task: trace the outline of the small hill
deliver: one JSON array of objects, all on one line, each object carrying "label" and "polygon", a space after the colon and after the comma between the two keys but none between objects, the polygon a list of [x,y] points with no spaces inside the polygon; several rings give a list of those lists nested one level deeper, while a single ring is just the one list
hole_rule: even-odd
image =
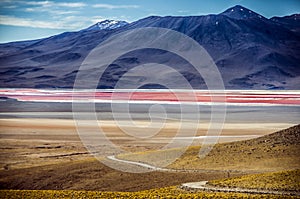
[{"label": "small hill", "polygon": [[[215,145],[211,152],[205,157],[201,159],[198,157],[200,146],[195,146],[191,147],[178,159],[167,167],[172,169],[195,170],[221,170],[251,172],[255,172],[276,171],[300,168],[300,124],[287,129],[257,138],[249,140],[219,144]],[[175,150],[160,151],[118,156],[121,158],[135,161],[139,161],[154,165],[160,166],[163,159],[170,157],[174,157],[174,154],[178,154],[179,149],[173,149]]]},{"label": "small hill", "polygon": [[300,124],[295,126],[282,130],[262,137],[251,140],[248,140],[244,142],[255,144],[268,143],[265,145],[272,145],[270,146],[277,145],[283,145],[287,146],[292,145],[299,145],[300,143]]}]

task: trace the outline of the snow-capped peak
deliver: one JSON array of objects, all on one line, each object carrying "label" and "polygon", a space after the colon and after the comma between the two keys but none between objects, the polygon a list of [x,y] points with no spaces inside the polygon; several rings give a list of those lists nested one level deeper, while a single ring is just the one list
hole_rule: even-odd
[{"label": "snow-capped peak", "polygon": [[113,29],[118,28],[120,27],[129,24],[125,21],[121,21],[109,20],[105,20],[97,23],[96,24],[99,28],[99,29],[103,30],[101,29]]},{"label": "snow-capped peak", "polygon": [[97,23],[91,26],[84,30],[110,30],[118,28],[124,26],[128,24],[128,22],[124,21],[109,20],[106,20],[98,22]]},{"label": "snow-capped peak", "polygon": [[242,6],[238,5],[237,5],[233,7],[228,9],[222,13],[221,14],[231,18],[240,19],[250,18],[254,18],[259,17],[257,18],[262,18],[262,16]]}]

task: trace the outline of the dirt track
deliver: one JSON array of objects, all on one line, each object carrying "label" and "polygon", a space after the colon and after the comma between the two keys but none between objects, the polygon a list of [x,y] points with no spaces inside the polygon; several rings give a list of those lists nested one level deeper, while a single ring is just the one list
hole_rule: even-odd
[{"label": "dirt track", "polygon": [[[36,167],[22,169],[6,170],[0,171],[0,189],[18,189],[41,190],[45,189],[50,190],[87,190],[110,191],[136,191],[169,186],[178,185],[185,182],[217,179],[227,177],[227,173],[222,171],[214,172],[193,173],[171,172],[160,172],[156,171],[152,172],[138,174],[122,172],[112,169],[95,160],[90,160],[86,161],[79,161]],[[232,173],[232,176],[239,176],[243,173]]]},{"label": "dirt track", "polygon": [[217,187],[209,185],[207,185],[207,181],[199,181],[201,182],[196,182],[184,183],[179,187],[181,188],[189,191],[194,190],[208,191],[219,192],[230,192],[239,193],[258,194],[262,194],[289,195],[295,195],[299,196],[300,194],[299,192],[278,191],[266,190],[253,189],[235,188],[231,188]]}]

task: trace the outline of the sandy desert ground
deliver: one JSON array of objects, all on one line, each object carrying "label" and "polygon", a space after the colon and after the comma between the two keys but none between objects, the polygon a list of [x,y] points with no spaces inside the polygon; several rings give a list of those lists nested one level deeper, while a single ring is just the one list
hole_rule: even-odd
[{"label": "sandy desert ground", "polygon": [[[283,170],[299,166],[299,152],[298,148],[299,144],[299,125],[281,133],[273,134],[240,142],[223,143],[218,145],[206,159],[206,167],[190,171],[189,169],[185,170],[180,169],[182,164],[186,167],[197,167],[202,165],[198,163],[197,156],[198,146],[190,148],[185,155],[171,166],[180,170],[167,172],[161,171],[156,171],[144,173],[129,173],[115,170],[107,166],[95,159],[91,157],[80,143],[79,139],[74,131],[73,121],[67,120],[58,120],[9,119],[1,121],[2,129],[8,129],[7,133],[1,133],[2,139],[1,161],[3,161],[3,168],[0,172],[0,181],[1,189],[50,190],[86,190],[109,191],[137,191],[172,186],[177,186],[172,188],[179,193],[178,186],[183,183],[190,182],[207,181],[245,175],[250,173],[265,172],[267,167],[272,170],[272,164],[277,162],[275,170]],[[284,124],[259,126],[239,125],[228,124],[226,128],[231,127],[237,128],[237,126],[246,128],[248,133],[258,132],[262,135],[274,128],[282,128]],[[233,167],[231,168],[228,158],[234,162],[237,166],[244,163],[253,168],[245,170],[245,165],[238,169]],[[128,145],[138,151],[140,143],[128,141]],[[261,166],[254,169],[246,160],[253,162],[257,162]],[[273,162],[263,161],[266,158],[274,160]],[[294,165],[286,163],[286,160],[290,160]],[[155,145],[148,145],[150,150]],[[264,158],[257,159],[258,155]],[[106,125],[111,128],[112,124]],[[117,136],[113,139],[119,139]],[[7,192],[1,192],[3,195]]]},{"label": "sandy desert ground", "polygon": [[[86,159],[92,157],[83,145],[77,133],[74,120],[60,119],[38,119],[20,118],[18,119],[0,119],[0,137],[1,135],[0,143],[1,147],[0,156],[1,169],[25,168],[35,166]],[[114,143],[118,145],[128,152],[138,152],[159,149],[168,143],[175,133],[181,123],[175,122],[168,122],[160,132],[152,138],[146,139],[138,139],[125,134],[113,121],[100,121],[103,130],[108,138]],[[294,124],[286,123],[226,123],[220,137],[219,142],[226,142],[253,138],[260,136],[282,129],[292,126]],[[201,136],[205,136],[208,126],[208,122],[200,125],[197,135],[201,138],[195,139],[193,145],[199,145],[202,141]],[[100,151],[101,155],[105,156],[110,154],[109,147],[102,146],[104,150]],[[139,121],[137,125],[144,125],[148,122]],[[98,127],[89,127],[94,131],[98,131]],[[193,139],[188,137],[181,137],[182,140],[189,139]]]},{"label": "sandy desert ground", "polygon": [[[150,124],[148,111],[151,104],[131,104],[130,111],[134,124],[129,121],[122,103],[118,104],[121,108],[118,113],[121,118],[119,122],[124,125],[119,127],[114,120],[110,104],[96,104],[97,120],[89,120],[89,113],[80,112],[83,120],[73,120],[72,103],[68,102],[52,102],[46,101],[42,102],[30,101],[20,101],[9,98],[2,98],[0,112],[0,189],[70,190],[125,191],[136,191],[173,186],[177,187],[183,183],[190,182],[207,181],[268,171],[275,171],[298,168],[299,163],[297,143],[291,146],[281,143],[279,149],[276,142],[265,142],[262,136],[299,124],[299,108],[298,104],[280,104],[281,93],[273,99],[279,103],[275,105],[269,101],[262,104],[251,104],[228,105],[225,122],[218,140],[219,144],[212,150],[210,155],[202,162],[198,158],[199,149],[207,134],[207,129],[216,127],[208,122],[211,116],[209,105],[199,105],[201,112],[201,119],[196,132],[192,137],[190,132],[196,121],[188,112],[184,116],[187,120],[180,120],[178,104],[164,104],[163,107],[170,112],[162,126],[160,115],[152,121],[152,127]],[[97,157],[108,162],[107,157],[113,155],[118,158],[143,162],[160,166],[163,162],[161,156],[170,153],[172,157],[178,149],[162,150],[174,137],[182,143],[192,141],[191,146],[182,157],[178,159],[167,167],[168,171],[160,170],[143,173],[129,173],[112,169],[97,159],[88,151],[81,137],[98,135],[100,128],[109,141],[122,149],[124,154],[120,154],[114,150],[103,140],[95,139],[97,144]],[[153,135],[148,138],[142,138],[126,133],[140,132],[144,135]],[[288,102],[292,99],[298,103],[298,96],[286,96],[281,100]],[[83,124],[83,128],[79,132],[75,125]],[[180,127],[184,127],[179,135],[175,134]],[[254,141],[258,136],[263,142]],[[233,141],[249,140],[249,142],[233,142]],[[256,144],[263,143],[262,147]]]}]

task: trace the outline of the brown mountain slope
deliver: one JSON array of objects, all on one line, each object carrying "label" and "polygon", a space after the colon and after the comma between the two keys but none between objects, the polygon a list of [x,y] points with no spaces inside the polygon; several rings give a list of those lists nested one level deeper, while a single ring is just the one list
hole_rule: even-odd
[{"label": "brown mountain slope", "polygon": [[[287,129],[276,132],[272,134],[249,140],[227,143],[219,144],[215,145],[212,151],[205,157],[201,159],[198,156],[200,146],[190,147],[183,155],[170,165],[167,168],[190,170],[198,169],[213,170],[228,170],[249,171],[253,172],[274,171],[300,168],[300,124]],[[144,162],[154,165],[161,166],[163,160],[169,157],[174,157],[181,149],[173,149],[175,150],[160,151],[126,155],[120,155],[119,158]]]}]

